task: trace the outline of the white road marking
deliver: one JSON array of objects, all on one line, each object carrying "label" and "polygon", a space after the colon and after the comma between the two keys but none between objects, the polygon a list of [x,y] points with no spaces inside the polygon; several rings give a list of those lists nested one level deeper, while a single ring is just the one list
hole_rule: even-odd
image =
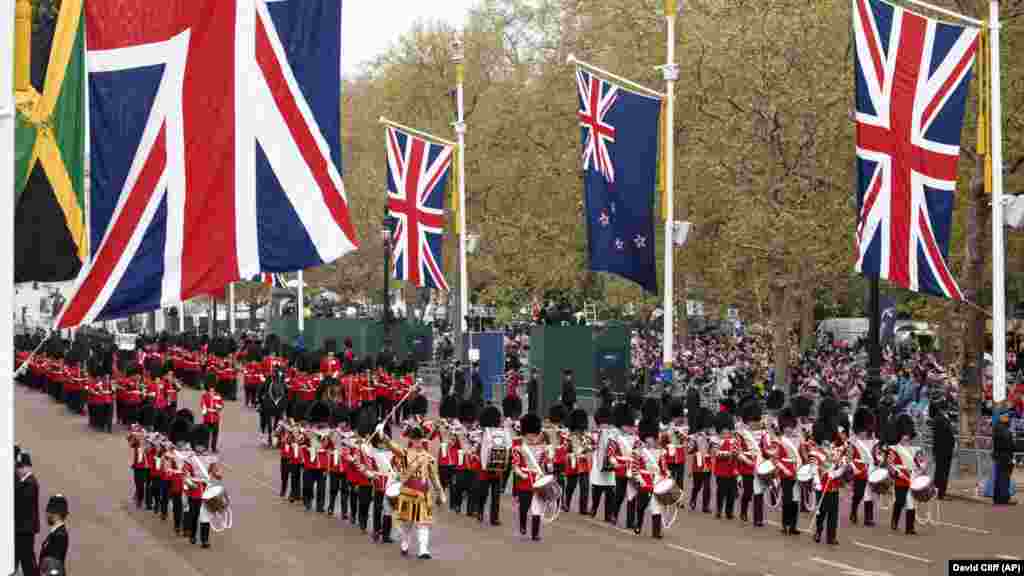
[{"label": "white road marking", "polygon": [[681,551],[709,560],[731,567],[736,567],[737,564],[728,561],[717,557],[694,550],[673,544],[669,544],[668,547],[677,550]]},{"label": "white road marking", "polygon": [[900,552],[881,547],[863,543],[858,541],[853,541],[854,544],[860,547],[877,551],[900,557],[909,559],[928,564],[932,563],[929,559]]},{"label": "white road marking", "polygon": [[621,533],[632,535],[634,535],[634,532],[630,530],[611,525],[605,522],[600,521],[590,518],[583,518],[588,523],[605,528],[612,529]]},{"label": "white road marking", "polygon": [[969,532],[986,535],[993,533],[987,530],[975,528],[968,526],[960,525],[943,521],[936,521],[932,520],[931,524],[939,526],[944,526],[958,529],[963,530]]},{"label": "white road marking", "polygon": [[828,560],[817,557],[812,557],[811,560],[828,566],[842,570],[845,576],[892,576],[892,574],[887,572],[879,572],[871,571],[855,567],[838,562]]}]

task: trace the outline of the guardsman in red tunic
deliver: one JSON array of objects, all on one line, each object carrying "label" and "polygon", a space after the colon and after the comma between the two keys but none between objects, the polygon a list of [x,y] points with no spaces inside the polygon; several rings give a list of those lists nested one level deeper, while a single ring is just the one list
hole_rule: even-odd
[{"label": "guardsman in red tunic", "polygon": [[[617,523],[622,504],[627,500],[631,471],[632,453],[636,440],[635,415],[633,410],[623,403],[615,406],[613,417],[617,432],[609,442],[607,458],[614,468],[616,485],[614,512],[612,519],[613,525]],[[635,522],[635,499],[630,498],[627,507],[627,529],[632,529]]]},{"label": "guardsman in red tunic", "polygon": [[470,433],[477,420],[477,405],[469,400],[464,400],[459,404],[458,415],[462,432],[459,437],[459,443],[457,455],[455,486],[451,503],[453,511],[462,513],[462,504],[465,499],[467,505],[467,514],[472,513],[475,478],[475,474],[470,468],[469,454],[473,451]]},{"label": "guardsman in red tunic", "polygon": [[531,536],[532,541],[540,541],[541,518],[544,512],[543,504],[539,498],[535,497],[534,486],[537,481],[552,468],[542,431],[542,421],[536,414],[528,413],[521,418],[520,423],[523,441],[514,447],[512,453],[512,467],[516,480],[516,487],[519,498],[519,507],[520,533],[525,536],[527,529],[527,518],[530,518]]},{"label": "guardsman in red tunic", "polygon": [[891,419],[889,437],[899,441],[894,445],[889,447],[886,454],[886,464],[894,473],[895,497],[891,525],[893,531],[898,531],[901,512],[906,508],[905,529],[908,535],[916,535],[916,515],[915,502],[910,493],[912,480],[926,469],[926,463],[921,449],[910,444],[916,434],[913,419],[905,413]]},{"label": "guardsman in red tunic", "polygon": [[848,452],[853,470],[853,482],[854,486],[850,517],[851,524],[856,525],[858,521],[858,510],[862,501],[864,502],[864,526],[875,526],[874,513],[873,491],[867,489],[868,478],[875,465],[874,458],[875,441],[872,437],[872,431],[874,427],[874,414],[866,408],[860,407],[854,414],[853,430],[854,435],[848,443]]},{"label": "guardsman in red tunic", "polygon": [[732,415],[727,412],[720,412],[716,419],[716,428],[720,436],[720,443],[715,455],[714,472],[716,479],[716,494],[717,502],[715,518],[721,518],[724,510],[727,519],[732,520],[737,490],[738,461],[741,447],[734,435],[735,422]]},{"label": "guardsman in red tunic", "polygon": [[455,433],[457,424],[458,402],[455,396],[449,395],[443,399],[439,408],[439,415],[442,422],[434,430],[430,440],[438,442],[438,454],[437,459],[439,470],[439,476],[443,489],[449,493],[449,503],[454,499],[455,488],[453,480],[458,459],[457,453],[458,449],[458,439]]},{"label": "guardsman in red tunic", "polygon": [[371,480],[373,473],[372,465],[374,461],[372,457],[373,448],[370,443],[370,438],[373,434],[376,421],[375,408],[370,405],[359,411],[357,431],[358,435],[352,457],[353,472],[352,477],[357,497],[358,508],[353,508],[353,512],[359,527],[363,534],[366,534],[369,521],[370,504],[373,498],[373,486]]},{"label": "guardsman in red tunic", "polygon": [[168,372],[163,381],[163,391],[166,404],[166,411],[169,416],[173,416],[177,411],[178,392],[181,388],[181,384],[175,379],[173,372]]},{"label": "guardsman in red tunic", "polygon": [[329,439],[327,426],[331,413],[329,406],[324,402],[316,402],[311,406],[308,421],[309,428],[308,435],[308,441],[305,448],[304,461],[305,474],[303,484],[303,501],[307,511],[312,510],[313,502],[315,496],[316,512],[323,513],[325,509],[325,501],[326,491],[325,476],[328,466]]},{"label": "guardsman in red tunic", "polygon": [[782,532],[791,535],[798,535],[797,523],[799,514],[799,491],[796,480],[797,471],[802,464],[799,448],[801,433],[798,428],[798,423],[793,411],[790,407],[786,407],[779,413],[778,421],[782,434],[773,443],[769,454],[775,465],[781,480],[782,502]]},{"label": "guardsman in red tunic", "polygon": [[277,429],[273,432],[277,439],[280,458],[280,473],[281,479],[280,498],[284,499],[288,493],[287,489],[291,475],[292,452],[293,444],[291,436],[294,424],[290,418],[286,422],[284,421],[278,423]]},{"label": "guardsman in red tunic", "polygon": [[[488,500],[490,500],[489,513],[490,525],[495,526],[501,526],[499,514],[503,475],[505,467],[503,463],[500,469],[489,469],[488,463],[482,460],[483,455],[482,451],[483,441],[480,442],[481,450],[475,453],[475,457],[479,464],[476,501],[475,507],[479,521],[484,523],[484,510]],[[488,406],[481,412],[479,420],[483,435],[504,434],[501,410],[495,406]],[[424,402],[426,401],[425,397],[419,396]],[[511,455],[506,452],[507,457]]]},{"label": "guardsman in red tunic", "polygon": [[127,438],[131,452],[131,467],[133,471],[135,486],[135,502],[138,509],[142,508],[144,503],[149,470],[146,458],[146,449],[144,437],[144,430],[138,424],[133,424],[130,432]]},{"label": "guardsman in red tunic", "polygon": [[203,423],[207,426],[212,440],[211,445],[212,452],[216,453],[218,450],[218,441],[221,418],[221,413],[224,407],[224,401],[220,394],[216,391],[214,382],[208,382],[206,391],[201,398],[201,414],[203,418]]},{"label": "guardsman in red tunic", "polygon": [[816,515],[816,524],[814,540],[817,544],[821,542],[822,533],[827,525],[827,544],[838,545],[837,536],[839,501],[839,490],[841,483],[841,475],[846,464],[841,462],[842,448],[831,443],[836,431],[833,418],[823,412],[827,410],[828,403],[835,403],[826,397],[819,405],[819,416],[815,423],[814,433],[817,446],[812,459],[817,477],[815,482],[819,488]]},{"label": "guardsman in red tunic", "polygon": [[345,447],[344,443],[350,435],[349,418],[348,410],[342,405],[338,404],[334,410],[334,421],[337,427],[332,432],[329,444],[329,460],[327,469],[330,476],[329,487],[329,498],[327,514],[333,516],[337,499],[340,493],[340,518],[345,521],[348,517],[348,487],[345,475],[345,462],[344,457]]},{"label": "guardsman in red tunic", "polygon": [[649,511],[652,519],[652,536],[656,539],[662,539],[662,507],[658,500],[653,497],[654,486],[660,480],[669,477],[664,451],[658,448],[659,425],[657,421],[648,419],[641,422],[639,428],[639,436],[640,444],[634,448],[631,463],[633,480],[637,488],[637,514],[633,529],[636,535],[641,535],[645,513]]},{"label": "guardsman in red tunic", "polygon": [[741,421],[737,423],[736,439],[740,445],[739,466],[738,472],[742,478],[743,492],[740,508],[740,516],[742,521],[747,522],[749,505],[753,501],[753,526],[758,527],[763,526],[765,510],[764,503],[764,495],[766,486],[756,474],[757,466],[763,461],[761,440],[765,437],[762,427],[762,411],[759,401],[755,398],[749,398],[740,403],[739,412]]},{"label": "guardsman in red tunic", "polygon": [[588,413],[580,407],[569,413],[569,433],[567,443],[565,471],[567,477],[565,497],[563,503],[563,511],[568,512],[577,486],[580,490],[578,510],[580,514],[588,514],[591,462],[592,454],[596,445],[588,431],[589,423]]},{"label": "guardsman in red tunic", "polygon": [[335,356],[336,352],[336,340],[327,338],[324,342],[324,354],[320,361],[320,373],[326,376],[337,378],[340,374],[341,366],[339,359]]},{"label": "guardsman in red tunic", "polygon": [[169,480],[169,497],[173,515],[175,535],[181,535],[183,530],[184,490],[185,464],[187,458],[191,453],[189,442],[190,425],[186,418],[180,417],[171,422],[170,441],[174,443],[175,447],[169,457],[165,458],[164,464],[166,476]]},{"label": "guardsman in red tunic", "polygon": [[692,485],[689,506],[691,511],[695,510],[700,496],[701,504],[702,513],[711,513],[710,501],[711,489],[710,479],[713,462],[710,452],[710,435],[707,429],[713,425],[713,416],[708,409],[701,407],[698,399],[695,405],[688,398],[688,407],[689,444],[687,450],[691,458],[690,466],[692,471]]}]

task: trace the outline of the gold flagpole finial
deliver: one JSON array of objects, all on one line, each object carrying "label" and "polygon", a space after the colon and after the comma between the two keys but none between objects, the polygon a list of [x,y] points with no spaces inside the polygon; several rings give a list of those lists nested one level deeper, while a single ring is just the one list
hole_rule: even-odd
[{"label": "gold flagpole finial", "polygon": [[15,84],[15,91],[27,91],[31,86],[30,72],[31,56],[31,41],[32,19],[33,10],[30,0],[17,0],[16,7],[16,25]]}]

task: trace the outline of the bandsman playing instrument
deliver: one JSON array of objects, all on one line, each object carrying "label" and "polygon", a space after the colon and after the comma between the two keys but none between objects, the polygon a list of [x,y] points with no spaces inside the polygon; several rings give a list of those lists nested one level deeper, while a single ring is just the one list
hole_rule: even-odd
[{"label": "bandsman playing instrument", "polygon": [[657,446],[659,428],[657,420],[646,419],[640,422],[639,431],[640,444],[633,450],[631,463],[632,471],[632,481],[636,484],[637,496],[637,509],[633,531],[639,536],[642,532],[645,513],[650,513],[652,524],[652,537],[656,539],[662,538],[662,508],[658,499],[653,497],[655,483],[669,476],[664,451]]},{"label": "bandsman playing instrument", "polygon": [[820,544],[822,533],[827,525],[827,544],[838,545],[837,535],[839,504],[839,490],[847,466],[845,448],[841,442],[836,442],[839,433],[836,423],[838,410],[835,401],[830,398],[823,398],[819,403],[819,414],[814,426],[815,447],[810,454],[810,461],[815,468],[816,505],[815,510],[815,542]]},{"label": "bandsman playing instrument", "polygon": [[854,415],[853,429],[854,435],[848,443],[848,451],[853,471],[853,496],[849,521],[855,526],[858,522],[858,512],[862,500],[864,505],[864,526],[875,526],[874,511],[873,490],[867,490],[869,476],[875,468],[874,451],[876,441],[872,436],[872,431],[875,426],[873,413],[865,407],[859,407]]},{"label": "bandsman playing instrument", "polygon": [[197,530],[202,548],[210,548],[210,519],[211,511],[204,500],[204,493],[214,482],[219,483],[222,479],[219,463],[215,455],[207,453],[207,445],[209,441],[209,427],[202,425],[195,425],[190,436],[194,453],[185,464],[185,484],[189,501],[190,523],[190,542],[195,545]]},{"label": "bandsman playing instrument", "polygon": [[797,420],[791,407],[786,407],[778,414],[778,423],[782,433],[773,444],[769,456],[773,461],[778,471],[781,482],[782,502],[782,533],[797,536],[800,532],[797,527],[799,508],[798,500],[799,496],[796,477],[802,462],[798,446],[800,441],[800,433]]},{"label": "bandsman playing instrument", "polygon": [[477,405],[469,400],[464,400],[459,404],[458,417],[460,425],[458,429],[458,439],[457,460],[455,464],[455,474],[454,487],[450,504],[453,511],[462,514],[462,502],[466,501],[467,514],[473,514],[475,475],[472,470],[469,455],[473,453],[476,448],[473,444],[473,432],[477,423],[478,409]]},{"label": "bandsman playing instrument", "polygon": [[453,503],[455,499],[455,472],[458,461],[459,441],[457,432],[458,399],[452,395],[448,395],[442,400],[439,410],[440,421],[434,430],[430,440],[438,441],[438,452],[437,461],[439,465],[439,477],[445,491],[449,494]]},{"label": "bandsman playing instrument", "polygon": [[[169,496],[173,518],[175,535],[182,535],[184,504],[183,500],[184,488],[185,463],[191,455],[191,450],[189,444],[189,436],[191,425],[188,417],[191,413],[183,410],[184,414],[177,416],[171,426],[170,441],[174,444],[174,448],[164,462],[165,473],[169,480]],[[186,523],[185,533],[188,530]]]},{"label": "bandsman playing instrument", "polygon": [[376,542],[393,543],[391,536],[393,526],[390,502],[386,497],[388,487],[392,480],[393,469],[392,464],[392,453],[389,447],[391,430],[385,421],[384,427],[378,427],[370,438],[370,451],[366,462],[373,489],[372,541]]},{"label": "bandsman playing instrument", "polygon": [[588,432],[589,422],[589,417],[586,411],[580,407],[571,412],[569,419],[569,428],[570,432],[566,464],[567,486],[563,503],[563,511],[569,512],[575,491],[578,485],[580,491],[578,509],[580,514],[588,514],[589,492],[592,455],[594,451],[594,443],[592,437]]},{"label": "bandsman playing instrument", "polygon": [[527,517],[530,521],[531,537],[532,541],[540,541],[541,518],[544,512],[541,494],[535,494],[535,488],[541,478],[548,474],[551,466],[542,432],[542,421],[536,414],[528,413],[521,418],[521,431],[524,437],[523,442],[512,451],[512,466],[516,479],[519,502],[520,533],[525,536],[527,529]]},{"label": "bandsman playing instrument", "polygon": [[766,431],[763,426],[761,405],[756,398],[751,397],[740,403],[739,412],[741,420],[737,425],[736,439],[740,445],[739,470],[743,484],[743,493],[740,508],[740,517],[742,521],[747,522],[749,505],[753,501],[753,526],[758,527],[764,526],[765,512],[764,494],[767,488],[766,482],[757,474],[758,467],[765,459],[761,451]]},{"label": "bandsman playing instrument", "polygon": [[489,519],[492,526],[500,526],[499,510],[503,475],[510,458],[511,440],[502,425],[502,413],[496,406],[486,406],[481,413],[479,422],[482,429],[482,440],[480,444],[480,458],[481,466],[478,474],[476,500],[475,508],[480,522],[484,523],[484,511],[486,503],[490,501]]},{"label": "bandsman playing instrument", "polygon": [[[436,460],[430,455],[428,447],[429,433],[421,426],[413,426],[405,432],[409,440],[408,447],[404,449],[392,442],[387,443],[394,455],[393,462],[398,472],[402,490],[398,498],[397,515],[399,520],[400,552],[403,556],[408,555],[414,527],[419,545],[418,559],[431,559],[430,536],[433,520],[433,504],[430,495],[432,490],[437,492],[439,500],[443,503],[446,499],[439,477]],[[379,436],[383,434],[383,423],[377,427]]]},{"label": "bandsman playing instrument", "polygon": [[615,488],[615,481],[614,466],[608,457],[610,445],[614,440],[615,429],[611,424],[611,409],[607,406],[600,406],[595,413],[596,428],[593,432],[593,445],[595,449],[589,478],[592,492],[592,498],[590,510],[591,517],[596,517],[603,497],[604,503],[604,520],[609,523],[613,523]]},{"label": "bandsman playing instrument", "polygon": [[361,531],[365,534],[368,526],[370,505],[373,498],[372,473],[371,465],[373,453],[373,449],[370,443],[370,437],[373,433],[376,420],[376,406],[366,406],[359,411],[358,416],[357,435],[353,452],[351,466],[356,505],[352,506],[353,523],[358,525]]},{"label": "bandsman playing instrument", "polygon": [[685,408],[680,400],[672,400],[667,403],[663,403],[663,409],[667,414],[669,420],[662,436],[662,444],[666,452],[666,457],[670,473],[677,486],[683,488],[685,481],[686,462],[687,456],[688,432],[686,425]]},{"label": "bandsman playing instrument", "polygon": [[890,445],[886,453],[886,463],[894,480],[895,490],[895,499],[891,522],[891,529],[898,532],[900,517],[905,508],[905,531],[907,535],[916,535],[916,512],[915,499],[910,496],[912,481],[919,476],[923,476],[926,469],[926,463],[922,450],[911,443],[916,434],[913,419],[908,414],[901,414],[891,419],[889,427],[889,437]]},{"label": "bandsman playing instrument", "polygon": [[716,480],[716,518],[720,519],[724,512],[727,519],[733,519],[735,502],[737,493],[737,484],[738,464],[741,447],[734,435],[735,423],[731,413],[723,411],[717,415],[715,426],[719,436],[714,458],[714,473]]},{"label": "bandsman playing instrument", "polygon": [[292,437],[295,426],[294,422],[290,417],[286,420],[279,421],[276,428],[273,433],[276,439],[280,457],[280,475],[281,481],[280,498],[285,499],[288,493],[289,480],[291,476],[292,452],[293,444]]},{"label": "bandsman playing instrument", "polygon": [[308,428],[306,434],[308,439],[304,447],[303,461],[304,467],[303,490],[303,502],[306,510],[311,511],[315,499],[316,513],[323,513],[325,509],[326,486],[325,481],[331,448],[331,439],[327,426],[331,413],[330,407],[324,402],[318,402],[311,404],[307,417]]},{"label": "bandsman playing instrument", "polygon": [[332,438],[328,470],[330,477],[328,511],[328,515],[334,516],[336,502],[340,494],[340,517],[343,521],[348,519],[349,486],[346,478],[345,461],[348,449],[348,445],[351,441],[351,433],[349,421],[349,412],[343,404],[336,404],[333,416],[335,426],[332,431]]},{"label": "bandsman playing instrument", "polygon": [[554,478],[564,493],[566,480],[565,473],[566,459],[568,451],[568,429],[564,426],[567,416],[565,407],[561,404],[555,404],[550,407],[548,417],[543,426],[543,431],[549,450],[548,455],[552,462]]},{"label": "bandsman playing instrument", "polygon": [[305,421],[306,406],[300,402],[293,402],[289,407],[292,413],[292,418],[295,423],[290,438],[292,445],[290,452],[289,467],[289,503],[301,503],[303,494],[302,483],[304,468],[304,458],[305,446],[309,443]]},{"label": "bandsman playing instrument", "polygon": [[624,502],[627,502],[627,528],[632,530],[635,518],[635,502],[629,482],[631,475],[632,452],[636,439],[636,428],[635,413],[628,405],[619,403],[614,409],[614,423],[617,430],[609,443],[607,458],[614,468],[615,476],[615,503],[613,509],[612,521],[613,525],[617,525],[620,511]]},{"label": "bandsman playing instrument", "polygon": [[689,443],[687,450],[691,459],[690,463],[692,479],[692,485],[689,506],[690,510],[695,511],[699,497],[701,499],[701,511],[706,514],[711,513],[710,502],[711,491],[710,478],[713,465],[713,461],[710,453],[711,439],[708,429],[713,423],[713,416],[709,410],[700,406],[698,401],[697,405],[688,411]]},{"label": "bandsman playing instrument", "polygon": [[[509,455],[501,485],[503,489],[508,486],[510,480],[512,480],[513,475],[511,467],[511,447],[521,442],[521,435],[519,429],[519,420],[522,415],[523,407],[522,400],[517,396],[509,395],[503,400],[502,409],[504,419],[503,423],[506,433],[510,439]],[[515,483],[512,481],[513,491],[513,499],[517,498],[515,490]]]}]

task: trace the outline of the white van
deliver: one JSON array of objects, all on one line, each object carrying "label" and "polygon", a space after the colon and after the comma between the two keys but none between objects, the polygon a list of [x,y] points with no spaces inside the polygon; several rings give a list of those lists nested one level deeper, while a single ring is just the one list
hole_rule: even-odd
[{"label": "white van", "polygon": [[870,322],[868,318],[836,318],[826,319],[820,322],[817,329],[817,337],[819,342],[827,341],[829,336],[836,342],[844,342],[851,345],[855,344],[859,339],[868,336]]}]

